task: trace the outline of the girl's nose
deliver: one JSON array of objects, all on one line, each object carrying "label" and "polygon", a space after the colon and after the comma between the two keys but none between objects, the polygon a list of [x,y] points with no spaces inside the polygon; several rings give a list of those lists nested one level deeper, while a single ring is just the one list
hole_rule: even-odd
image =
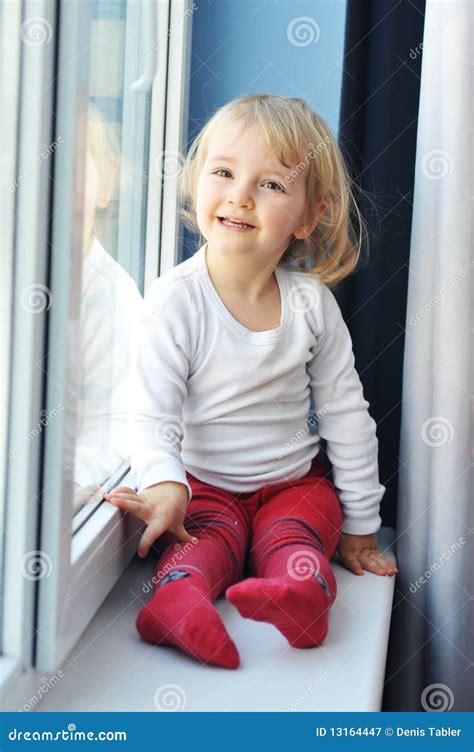
[{"label": "girl's nose", "polygon": [[228,202],[233,205],[236,205],[245,207],[249,207],[253,206],[253,199],[250,190],[244,186],[234,186],[228,197]]}]

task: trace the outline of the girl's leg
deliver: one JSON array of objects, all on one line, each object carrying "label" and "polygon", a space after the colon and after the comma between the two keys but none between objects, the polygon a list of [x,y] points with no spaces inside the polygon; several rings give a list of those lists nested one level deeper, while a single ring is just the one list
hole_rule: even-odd
[{"label": "girl's leg", "polygon": [[262,504],[253,521],[253,536],[249,557],[249,572],[255,576],[231,586],[225,595],[238,609],[242,616],[274,624],[294,647],[308,647],[321,644],[327,635],[329,609],[336,597],[336,580],[329,562],[338,544],[342,522],[342,512],[333,483],[323,475],[322,466],[316,465],[316,473],[292,482],[262,489]]},{"label": "girl's leg", "polygon": [[188,474],[193,493],[184,522],[187,531],[199,541],[195,543],[178,543],[175,536],[167,531],[160,539],[160,546],[166,545],[156,567],[154,595],[138,614],[136,625],[141,636],[150,643],[176,646],[203,662],[236,669],[239,665],[239,654],[212,602],[230,585],[238,580],[242,572],[250,533],[250,522],[230,493],[201,482]]}]

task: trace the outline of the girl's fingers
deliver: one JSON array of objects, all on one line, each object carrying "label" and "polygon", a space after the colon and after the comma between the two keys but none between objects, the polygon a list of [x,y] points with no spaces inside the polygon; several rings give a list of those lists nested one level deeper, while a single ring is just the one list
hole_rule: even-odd
[{"label": "girl's fingers", "polygon": [[140,540],[138,548],[138,557],[142,558],[146,557],[148,553],[150,548],[154,541],[148,533],[147,535],[148,527]]},{"label": "girl's fingers", "polygon": [[359,556],[359,561],[362,566],[366,569],[377,573],[383,570],[383,568],[378,561],[375,554],[365,554],[361,553]]},{"label": "girl's fingers", "polygon": [[179,525],[175,532],[173,531],[180,541],[194,543],[196,543],[198,539],[192,536],[188,533],[184,527],[184,525]]},{"label": "girl's fingers", "polygon": [[104,495],[104,498],[115,498],[127,500],[136,501],[140,503],[143,503],[139,496],[134,493],[130,493],[118,492],[116,490]]},{"label": "girl's fingers", "polygon": [[104,498],[108,500],[115,499],[123,501],[129,501],[138,503],[143,505],[142,499],[134,493],[128,493],[118,492],[114,490],[114,491],[104,495]]},{"label": "girl's fingers", "polygon": [[120,486],[114,489],[113,488],[113,492],[109,492],[114,494],[117,493],[124,493],[129,494],[136,495],[136,492],[132,488],[124,486]]},{"label": "girl's fingers", "polygon": [[353,554],[346,554],[342,557],[342,562],[344,566],[354,573],[358,575],[363,575],[363,569],[359,562],[357,556]]},{"label": "girl's fingers", "polygon": [[398,569],[389,558],[381,554],[380,556],[380,560],[381,564],[388,573],[388,574],[392,575],[393,574],[398,573]]},{"label": "girl's fingers", "polygon": [[377,574],[391,575],[398,572],[398,568],[386,557],[378,551],[369,552],[345,553],[341,558],[342,562],[346,568],[358,575],[363,575],[364,569]]},{"label": "girl's fingers", "polygon": [[156,521],[156,518],[152,524],[148,525],[140,540],[138,548],[138,554],[140,558],[146,557],[152,544],[167,530],[167,525],[164,519]]},{"label": "girl's fingers", "polygon": [[384,570],[387,574],[392,574],[398,571],[397,567],[393,563],[389,558],[379,552],[375,555],[377,556],[377,560],[379,564]]},{"label": "girl's fingers", "polygon": [[113,505],[137,515],[141,517],[146,509],[143,503],[133,499],[106,495],[106,499]]},{"label": "girl's fingers", "polygon": [[395,570],[390,560],[388,559],[382,554],[378,552],[372,552],[367,554],[363,553],[359,554],[359,561],[364,568],[377,574],[390,574]]}]

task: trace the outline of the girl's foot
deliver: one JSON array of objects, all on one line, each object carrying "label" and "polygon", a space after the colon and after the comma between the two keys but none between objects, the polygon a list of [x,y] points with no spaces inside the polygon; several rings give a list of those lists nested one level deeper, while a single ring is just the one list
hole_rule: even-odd
[{"label": "girl's foot", "polygon": [[243,617],[270,623],[277,627],[293,647],[301,648],[320,645],[328,634],[328,613],[335,596],[335,586],[332,594],[326,579],[319,574],[313,573],[306,578],[298,580],[288,574],[267,578],[250,578],[233,585],[226,590],[225,596],[239,611]]},{"label": "girl's foot", "polygon": [[235,669],[240,665],[240,661],[238,651],[218,613],[207,594],[208,586],[206,581],[199,573],[183,570],[174,570],[160,581],[151,599],[140,611],[136,620],[137,630],[145,641],[155,644],[176,646],[204,663]]}]

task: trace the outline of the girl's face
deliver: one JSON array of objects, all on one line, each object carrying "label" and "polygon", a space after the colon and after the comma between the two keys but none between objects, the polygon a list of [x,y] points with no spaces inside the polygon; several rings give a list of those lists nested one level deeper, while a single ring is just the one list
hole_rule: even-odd
[{"label": "girl's face", "polygon": [[[303,226],[306,208],[305,173],[300,170],[290,175],[293,164],[283,165],[274,154],[266,151],[263,133],[256,125],[244,131],[240,122],[220,127],[211,137],[206,158],[197,182],[196,207],[197,220],[201,233],[211,246],[224,253],[248,255],[266,262],[278,260],[287,248],[293,236],[304,237]],[[221,217],[233,217],[251,225],[251,229],[237,230],[222,223]]]}]

